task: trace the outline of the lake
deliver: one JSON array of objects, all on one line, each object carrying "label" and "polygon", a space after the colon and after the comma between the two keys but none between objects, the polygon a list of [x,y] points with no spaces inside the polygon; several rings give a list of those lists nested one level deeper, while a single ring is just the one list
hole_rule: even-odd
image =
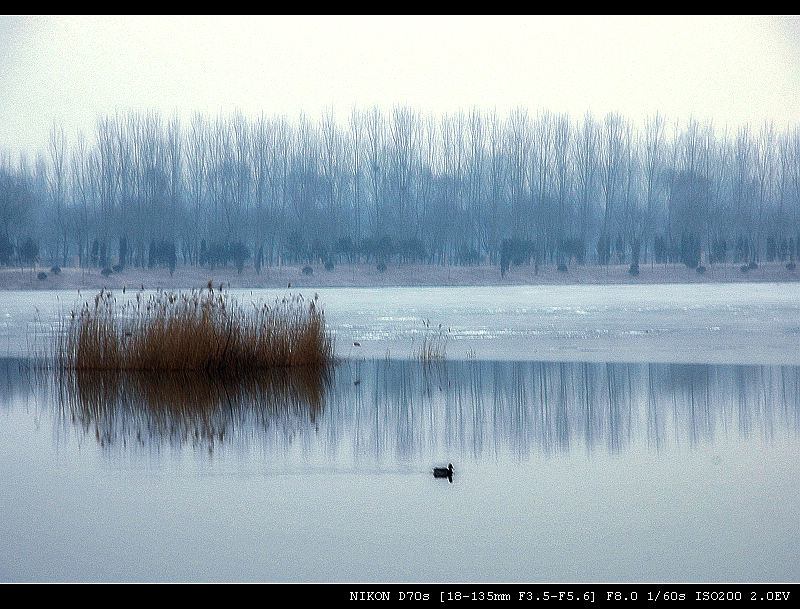
[{"label": "lake", "polygon": [[[797,581],[800,534],[800,357],[797,352],[800,292],[795,284],[738,285],[317,290],[341,358],[328,374],[278,373],[228,381],[198,377],[87,374],[60,375],[37,369],[28,355],[47,340],[57,321],[76,301],[75,292],[0,292],[0,478],[1,580],[11,581],[506,582],[668,582]],[[413,358],[425,341],[437,341],[445,358],[427,363]],[[239,299],[271,300],[283,292],[232,290]],[[432,469],[454,463],[453,479],[434,478]]]},{"label": "lake", "polygon": [[[800,283],[769,283],[634,285],[513,286],[410,288],[328,288],[296,290],[228,290],[240,303],[270,302],[293,293],[311,299],[317,294],[341,357],[412,359],[423,341],[443,338],[447,356],[456,359],[623,362],[634,361],[673,363],[800,364]],[[53,291],[4,291],[0,293],[0,356],[28,356],[36,345],[47,344],[47,336],[62,318],[80,303],[93,299],[97,292]],[[135,291],[113,292],[118,301],[135,297]]]}]

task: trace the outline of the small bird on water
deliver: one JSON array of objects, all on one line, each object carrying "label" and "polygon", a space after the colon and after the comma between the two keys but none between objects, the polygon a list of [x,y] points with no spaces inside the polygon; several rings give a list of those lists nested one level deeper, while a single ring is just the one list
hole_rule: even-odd
[{"label": "small bird on water", "polygon": [[439,467],[434,468],[433,473],[434,477],[439,478],[447,478],[452,484],[453,472],[453,466],[451,462],[447,468]]}]

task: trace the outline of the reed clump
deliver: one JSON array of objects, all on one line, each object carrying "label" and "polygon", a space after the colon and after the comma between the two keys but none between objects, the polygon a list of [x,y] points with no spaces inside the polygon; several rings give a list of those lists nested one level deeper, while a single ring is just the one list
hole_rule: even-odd
[{"label": "reed clump", "polygon": [[450,329],[443,328],[442,324],[439,324],[438,330],[432,329],[429,320],[424,320],[423,324],[425,328],[421,342],[413,355],[415,359],[424,362],[430,362],[442,360],[446,359],[446,348],[449,337]]},{"label": "reed clump", "polygon": [[306,302],[301,295],[278,299],[273,303],[243,305],[221,289],[216,291],[210,281],[208,289],[186,293],[159,291],[148,296],[140,292],[120,306],[111,292],[103,290],[95,297],[93,305],[87,302],[64,321],[56,340],[54,358],[57,368],[76,370],[159,371],[194,371],[234,373],[281,367],[326,365],[333,362],[333,341],[326,331],[324,313],[317,305],[316,299]]}]

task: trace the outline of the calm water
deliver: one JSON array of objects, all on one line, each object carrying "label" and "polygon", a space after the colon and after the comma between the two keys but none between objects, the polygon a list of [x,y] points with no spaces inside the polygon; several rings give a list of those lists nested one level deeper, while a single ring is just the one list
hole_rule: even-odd
[{"label": "calm water", "polygon": [[[289,582],[724,581],[798,581],[800,536],[800,368],[794,366],[450,360],[433,365],[393,358],[346,359],[326,375],[280,374],[227,382],[205,378],[86,375],[61,377],[31,370],[29,360],[0,360],[0,578],[4,581],[285,581]],[[433,478],[433,466],[455,464],[453,481]]]}]

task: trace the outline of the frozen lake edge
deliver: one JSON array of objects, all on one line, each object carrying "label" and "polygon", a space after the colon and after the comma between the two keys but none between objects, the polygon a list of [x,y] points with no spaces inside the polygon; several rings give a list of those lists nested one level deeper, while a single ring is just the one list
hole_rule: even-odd
[{"label": "frozen lake edge", "polygon": [[[445,359],[794,365],[800,364],[800,283],[716,283],[710,284],[578,285],[260,289],[236,288],[229,291],[240,302],[269,302],[297,292],[307,299],[318,297],[336,344],[336,356],[343,359],[415,359],[422,344],[436,342]],[[76,306],[95,297],[96,290],[60,290],[44,291],[0,290],[0,354],[7,357],[25,357],[48,341],[57,324]],[[136,292],[116,290],[113,295],[119,299],[132,297]]]}]

